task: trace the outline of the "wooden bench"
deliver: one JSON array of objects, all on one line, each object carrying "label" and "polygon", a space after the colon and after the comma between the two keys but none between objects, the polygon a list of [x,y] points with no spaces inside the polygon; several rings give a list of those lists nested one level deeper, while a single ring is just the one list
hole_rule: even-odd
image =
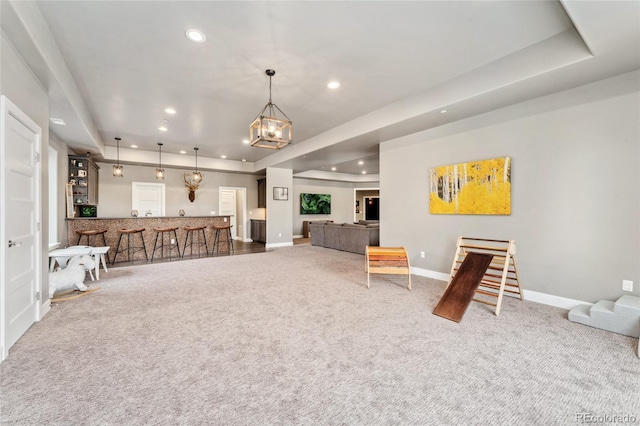
[{"label": "wooden bench", "polygon": [[402,247],[389,247],[367,246],[365,253],[365,267],[367,274],[367,288],[370,288],[370,274],[389,274],[408,275],[408,284],[407,288],[411,291],[411,277],[409,260],[406,250]]}]

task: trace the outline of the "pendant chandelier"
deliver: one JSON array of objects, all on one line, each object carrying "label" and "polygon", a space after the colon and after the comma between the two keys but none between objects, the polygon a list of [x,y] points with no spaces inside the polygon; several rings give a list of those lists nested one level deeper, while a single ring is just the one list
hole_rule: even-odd
[{"label": "pendant chandelier", "polygon": [[122,138],[116,137],[115,139],[117,143],[117,164],[113,166],[113,176],[118,177],[123,177],[123,167],[119,162],[119,143],[121,139]]},{"label": "pendant chandelier", "polygon": [[196,167],[194,172],[190,173],[184,173],[184,179],[187,190],[189,194],[189,199],[192,203],[195,199],[195,191],[198,189],[199,185],[202,181],[203,175],[198,171],[197,164],[197,156],[199,148],[194,146],[196,161]]},{"label": "pendant chandelier", "polygon": [[186,182],[190,185],[196,185],[196,186],[201,182],[203,177],[202,173],[198,171],[198,152],[199,148],[198,147],[194,147],[195,155],[195,171],[194,171],[190,173],[185,173],[184,177]]},{"label": "pendant chandelier", "polygon": [[162,168],[161,161],[161,151],[163,144],[164,143],[158,142],[159,150],[159,164],[157,169],[156,167],[156,179],[164,179],[164,169]]},{"label": "pendant chandelier", "polygon": [[[288,116],[275,104],[272,101],[271,79],[275,75],[275,71],[271,69],[267,69],[265,73],[269,78],[269,101],[250,125],[250,140],[251,146],[275,149],[279,149],[288,145],[292,142],[292,123]],[[277,111],[284,117],[278,119]]]}]

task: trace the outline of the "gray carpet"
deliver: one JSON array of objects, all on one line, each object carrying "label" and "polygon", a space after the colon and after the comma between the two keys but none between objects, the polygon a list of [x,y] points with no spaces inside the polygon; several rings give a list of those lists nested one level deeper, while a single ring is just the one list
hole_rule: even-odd
[{"label": "gray carpet", "polygon": [[371,289],[367,290],[363,256],[304,245],[257,254],[203,259],[113,269],[101,276],[101,291],[76,300],[54,304],[50,313],[22,337],[0,366],[1,424],[31,425],[202,425],[304,425],[575,424],[579,412],[600,416],[634,416],[640,423],[640,361],[635,354],[638,340],[569,322],[564,310],[512,299],[505,300],[500,317],[496,317],[489,306],[473,303],[460,324],[430,314],[445,288],[442,282],[413,276],[413,291],[405,290],[406,276],[373,276]]}]

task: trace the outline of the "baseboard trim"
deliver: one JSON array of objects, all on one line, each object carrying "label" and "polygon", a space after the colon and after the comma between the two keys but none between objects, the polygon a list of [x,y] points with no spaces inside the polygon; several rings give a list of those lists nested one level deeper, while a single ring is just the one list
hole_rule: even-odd
[{"label": "baseboard trim", "polygon": [[273,248],[284,247],[293,246],[293,242],[284,242],[282,243],[274,243],[266,244],[265,247],[266,249]]},{"label": "baseboard trim", "polygon": [[420,268],[414,267],[410,267],[412,274],[429,278],[440,280],[445,282],[449,282],[449,274],[438,272]]},{"label": "baseboard trim", "polygon": [[524,295],[525,300],[565,309],[569,310],[579,305],[594,305],[591,303],[574,299],[567,298],[534,291],[523,289]]},{"label": "baseboard trim", "polygon": [[[523,289],[524,300],[539,303],[569,310],[579,305],[585,304],[588,305],[592,305],[592,303],[582,301],[529,290]],[[416,275],[448,282],[449,278],[449,274],[429,270],[415,267],[411,267],[411,273]]]},{"label": "baseboard trim", "polygon": [[39,321],[44,318],[45,315],[50,311],[51,307],[51,301],[52,300],[48,299],[41,305],[39,313],[39,317],[38,321]]}]

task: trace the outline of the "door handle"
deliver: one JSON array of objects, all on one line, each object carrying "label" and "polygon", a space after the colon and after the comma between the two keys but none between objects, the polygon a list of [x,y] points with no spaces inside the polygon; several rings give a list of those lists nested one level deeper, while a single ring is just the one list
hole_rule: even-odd
[{"label": "door handle", "polygon": [[8,245],[10,247],[17,246],[15,247],[19,247],[23,244],[22,243],[21,241],[13,241],[9,240]]}]

